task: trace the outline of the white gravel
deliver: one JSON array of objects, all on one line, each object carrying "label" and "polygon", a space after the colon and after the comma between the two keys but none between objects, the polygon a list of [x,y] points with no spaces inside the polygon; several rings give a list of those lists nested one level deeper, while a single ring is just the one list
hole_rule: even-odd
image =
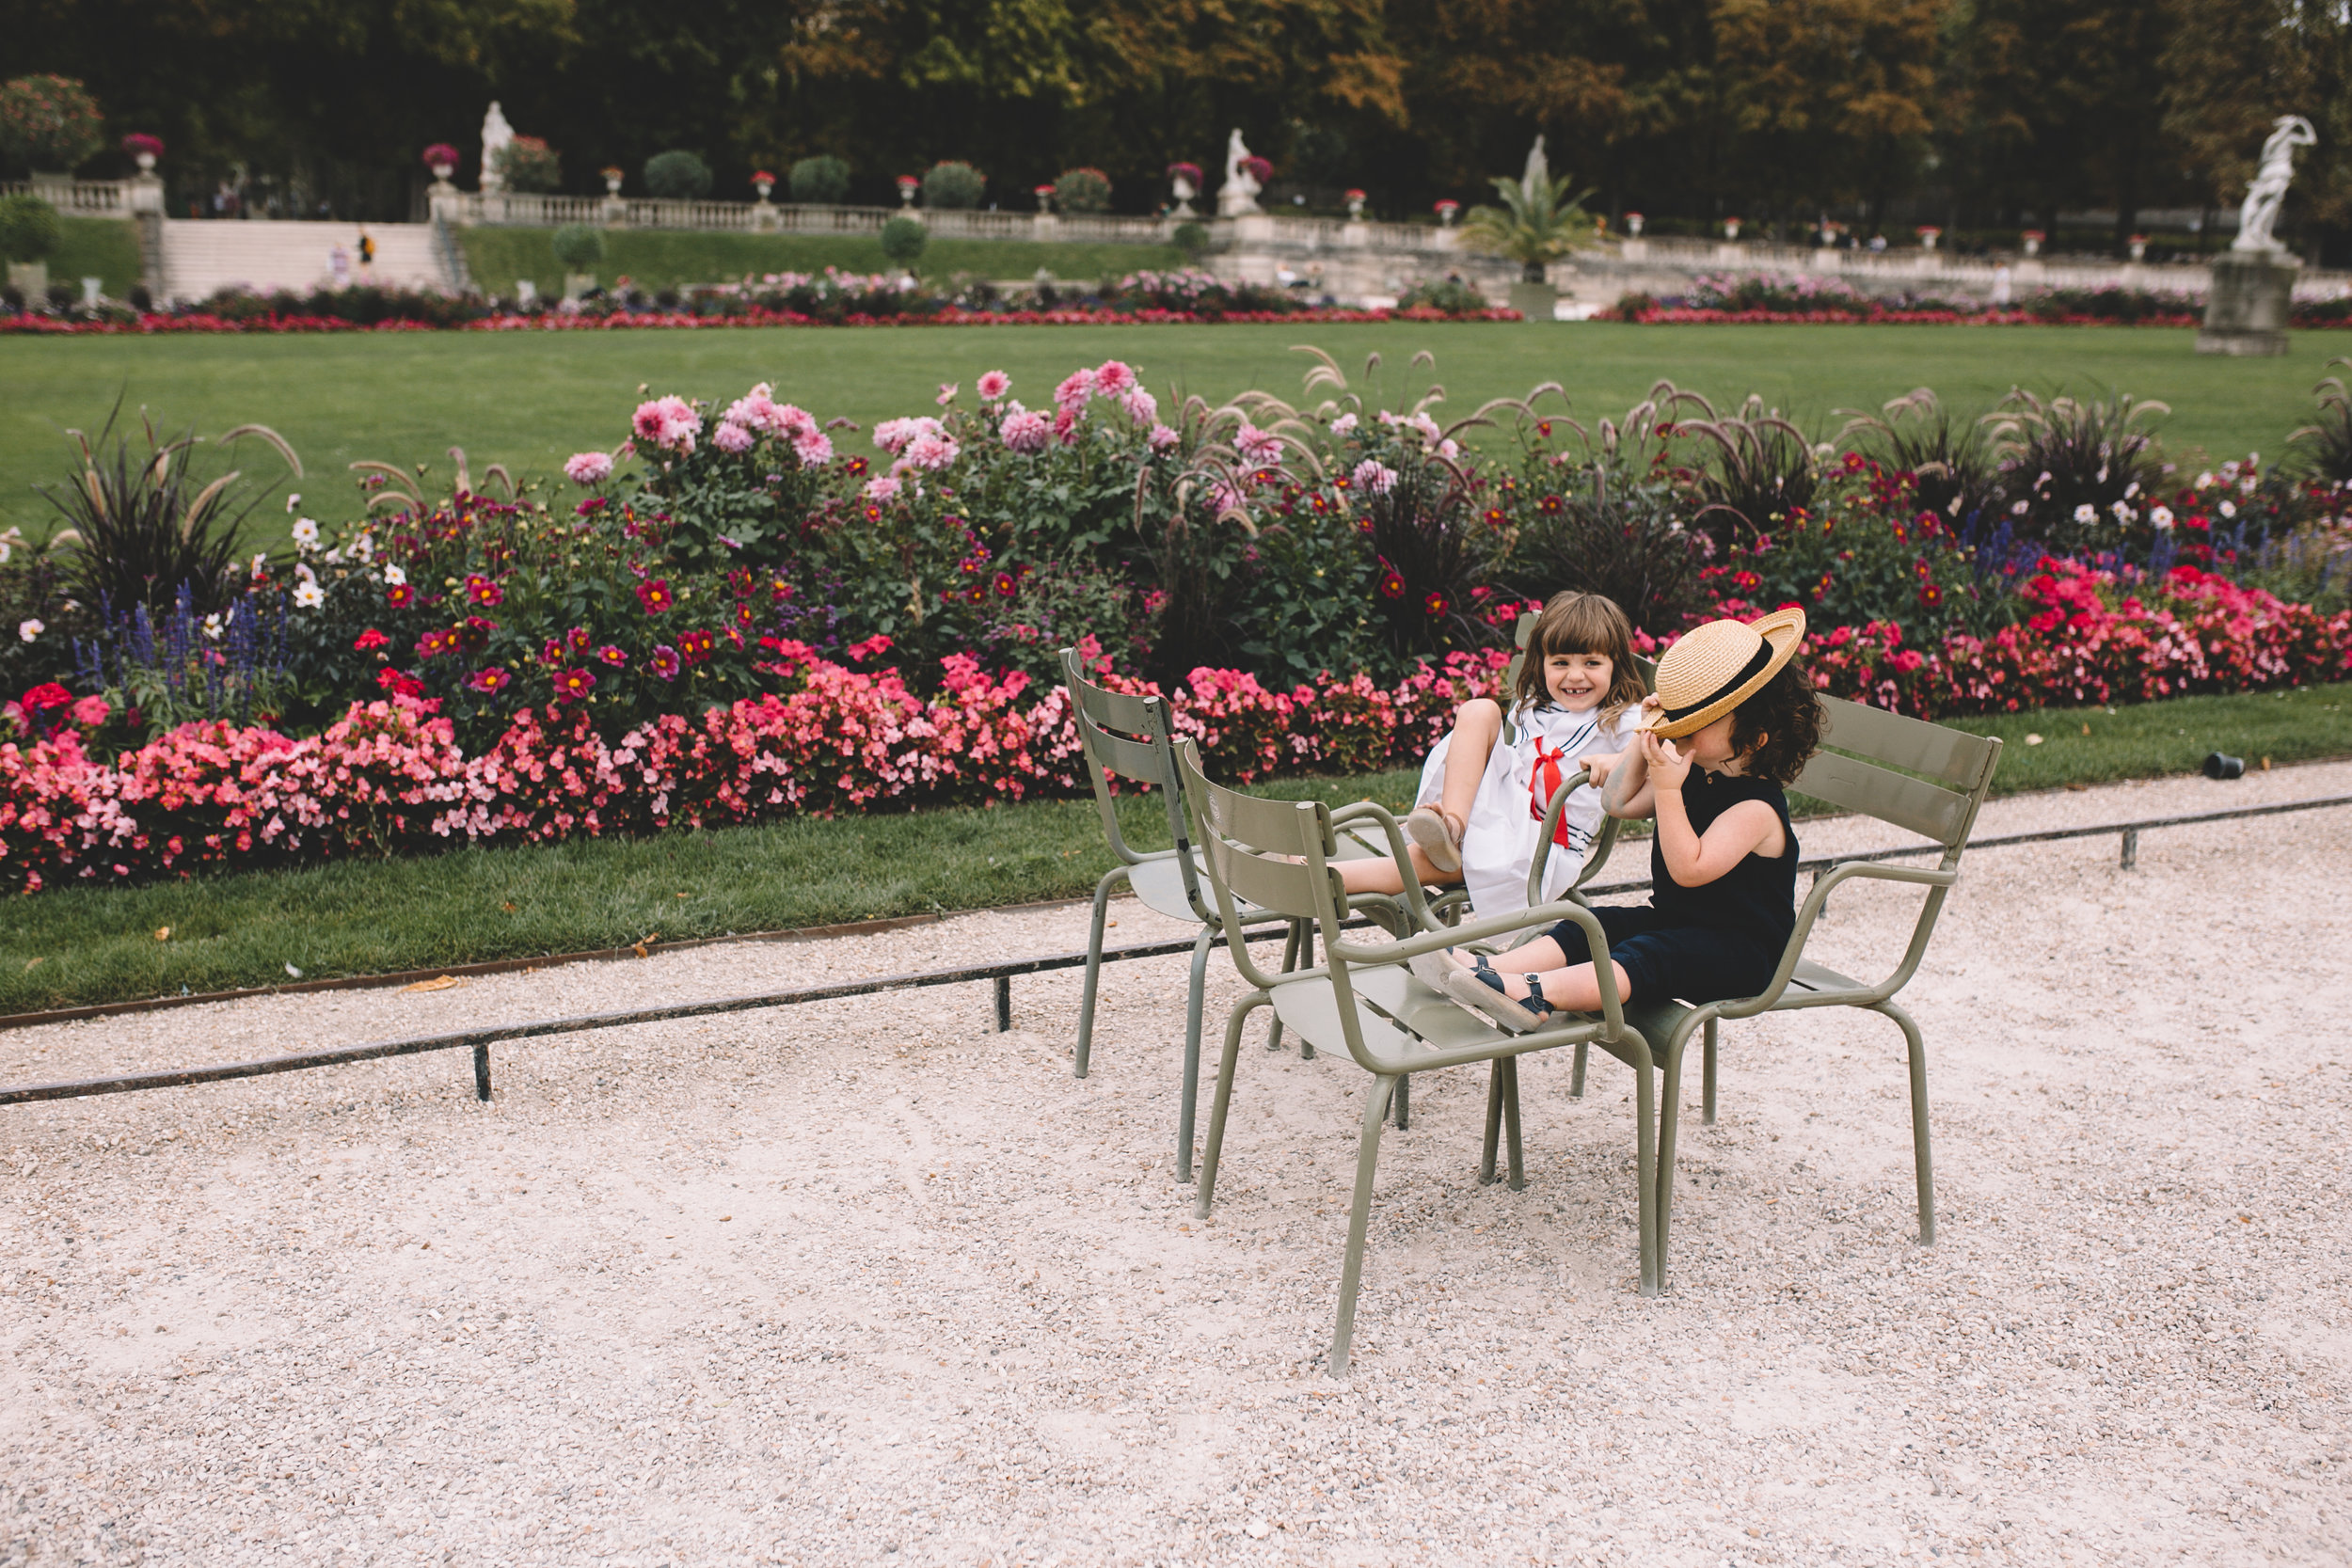
[{"label": "white gravel", "polygon": [[[1216,1222],[1199,1226],[1169,1165],[1184,961],[1113,968],[1090,1081],[1069,1077],[1076,976],[1015,981],[1016,1032],[990,1035],[982,986],[501,1047],[495,1103],[477,1105],[464,1052],[162,1093],[0,1109],[0,1563],[1148,1562],[2342,1563],[2352,1537],[2352,1191],[2344,1157],[2352,1109],[2352,810],[2151,834],[2125,874],[2111,838],[1977,854],[1907,999],[1931,1050],[1942,1239],[1915,1245],[1899,1035],[1865,1015],[1790,1014],[1726,1031],[1723,1121],[1686,1121],[1670,1294],[1637,1296],[1626,1071],[1597,1055],[1589,1097],[1570,1101],[1565,1056],[1527,1068],[1528,1190],[1476,1184],[1484,1078],[1461,1071],[1417,1084],[1414,1127],[1387,1143],[1353,1377],[1323,1378],[1362,1074],[1347,1061],[1248,1053]],[[294,996],[0,1035],[0,1083],[210,1059],[1076,946],[1084,911],[1053,909],[800,946],[748,943],[404,992]],[[2352,790],[2352,764],[2218,784],[2174,781],[1999,802],[1982,832]],[[1842,969],[1899,949],[1907,896],[1869,886],[1836,899],[1819,948]],[[1804,830],[1807,851],[1895,842],[1886,828],[1826,822]],[[1130,903],[1115,938],[1168,929]],[[1212,1013],[1237,990],[1219,958]]]}]

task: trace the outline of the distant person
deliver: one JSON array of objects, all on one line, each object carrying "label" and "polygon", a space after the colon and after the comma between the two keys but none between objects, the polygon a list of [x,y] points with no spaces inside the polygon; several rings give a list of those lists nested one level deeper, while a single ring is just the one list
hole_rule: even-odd
[{"label": "distant person", "polygon": [[1995,263],[1993,276],[1992,305],[1996,309],[2008,309],[2012,301],[2012,272],[2007,261],[2001,261]]},{"label": "distant person", "polygon": [[351,254],[342,243],[336,242],[330,249],[330,270],[335,287],[340,290],[350,286],[352,261]]},{"label": "distant person", "polygon": [[358,244],[360,276],[365,280],[373,280],[373,267],[376,253],[375,244],[365,229],[360,229]]},{"label": "distant person", "polygon": [[1868,243],[1868,249],[1873,253],[1883,253],[1887,248],[1888,243],[1883,234],[1874,234]]}]

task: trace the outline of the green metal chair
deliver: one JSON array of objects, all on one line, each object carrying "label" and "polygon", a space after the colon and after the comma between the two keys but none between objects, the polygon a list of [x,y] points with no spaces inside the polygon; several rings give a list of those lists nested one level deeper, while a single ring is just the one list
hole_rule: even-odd
[{"label": "green metal chair", "polygon": [[[1633,1068],[1646,1104],[1653,1061],[1663,1078],[1653,1196],[1645,1208],[1655,1212],[1654,1259],[1645,1263],[1645,1295],[1665,1286],[1683,1053],[1694,1032],[1703,1038],[1703,1120],[1716,1120],[1719,1022],[1796,1009],[1851,1006],[1881,1013],[1901,1028],[1907,1046],[1920,1243],[1933,1244],[1934,1216],[1925,1050],[1918,1027],[1892,1000],[1916,973],[1948,892],[1957,883],[1960,858],[1994,776],[2003,743],[1840,699],[1826,698],[1825,748],[1807,764],[1795,790],[1927,836],[1944,848],[1935,868],[1847,862],[1817,875],[1771,984],[1758,997],[1690,1006],[1671,1000],[1638,998],[1624,1008],[1629,1023],[1647,1044],[1638,1053],[1598,1036],[1593,1041]],[[1888,975],[1873,984],[1851,979],[1804,956],[1810,932],[1830,895],[1840,883],[1856,878],[1899,882],[1928,889],[1903,958]],[[1577,1045],[1571,1093],[1581,1096],[1587,1048]]]},{"label": "green metal chair", "polygon": [[[1250,990],[1230,1012],[1198,1191],[1197,1216],[1209,1216],[1233,1090],[1241,1036],[1249,1013],[1267,1006],[1307,1043],[1345,1054],[1373,1076],[1362,1107],[1359,1152],[1328,1370],[1335,1378],[1346,1370],[1378,1150],[1391,1098],[1413,1074],[1484,1062],[1491,1065],[1481,1181],[1494,1180],[1499,1132],[1508,1132],[1508,1182],[1516,1190],[1524,1186],[1516,1059],[1531,1052],[1598,1043],[1646,1066],[1648,1047],[1617,1006],[1598,920],[1578,903],[1563,902],[1396,940],[1359,943],[1342,934],[1347,900],[1329,863],[1337,849],[1331,811],[1320,802],[1274,802],[1223,788],[1203,778],[1191,745],[1177,746],[1185,801],[1194,818],[1195,837],[1234,965]],[[1466,940],[1550,925],[1565,918],[1580,924],[1602,966],[1603,1011],[1530,1034],[1510,1035],[1458,1006],[1404,968],[1406,958]],[[1266,911],[1320,927],[1325,964],[1272,974],[1253,964],[1242,937],[1248,911]],[[1638,1193],[1645,1236],[1651,1231],[1653,1134],[1649,1074],[1643,1071],[1637,1095]],[[1404,838],[1395,818],[1375,808],[1394,854],[1404,855]]]}]

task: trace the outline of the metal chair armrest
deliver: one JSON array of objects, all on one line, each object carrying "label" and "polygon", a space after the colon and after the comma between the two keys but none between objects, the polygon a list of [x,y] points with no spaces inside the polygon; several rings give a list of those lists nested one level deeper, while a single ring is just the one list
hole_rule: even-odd
[{"label": "metal chair armrest", "polygon": [[1398,866],[1406,905],[1420,928],[1425,932],[1438,928],[1440,924],[1431,911],[1412,863],[1399,821],[1387,808],[1374,800],[1358,800],[1331,811],[1333,829],[1368,819],[1377,824],[1390,846],[1391,857]]},{"label": "metal chair armrest", "polygon": [[1594,911],[1579,903],[1562,902],[1532,906],[1525,911],[1473,921],[1375,947],[1343,940],[1327,944],[1348,963],[1391,964],[1465,942],[1573,920],[1583,931],[1597,974],[1607,1027],[1604,1037],[1616,1039],[1624,1025],[1606,934]]},{"label": "metal chair armrest", "polygon": [[[1882,863],[1847,862],[1833,866],[1818,878],[1797,914],[1796,922],[1770,986],[1756,997],[1741,1003],[1719,1007],[1719,1017],[1742,1019],[1770,1010],[1784,994],[1829,894],[1845,879],[1864,878],[1924,886],[1939,892],[1951,888],[1959,878],[1955,869],[1902,866]],[[1895,974],[1868,990],[1873,1000],[1885,1000],[1905,984],[1924,947],[1925,930],[1915,930],[1912,945]]]}]

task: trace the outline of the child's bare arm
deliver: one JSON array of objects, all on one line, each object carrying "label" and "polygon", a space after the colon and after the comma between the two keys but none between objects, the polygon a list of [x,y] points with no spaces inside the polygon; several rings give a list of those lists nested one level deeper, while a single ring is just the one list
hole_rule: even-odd
[{"label": "child's bare arm", "polygon": [[1646,761],[1640,747],[1636,746],[1620,754],[1602,792],[1603,809],[1609,816],[1622,819],[1641,819],[1653,816],[1654,806],[1648,781]]},{"label": "child's bare arm", "polygon": [[1640,750],[1649,767],[1649,783],[1656,809],[1658,844],[1670,875],[1681,887],[1700,887],[1720,879],[1750,854],[1763,850],[1784,837],[1776,812],[1760,800],[1742,800],[1723,813],[1702,837],[1692,828],[1680,791],[1692,765],[1668,742],[1645,734]]},{"label": "child's bare arm", "polygon": [[1621,760],[1623,752],[1591,754],[1578,758],[1578,765],[1586,771],[1590,784],[1597,789],[1605,789],[1611,774]]}]

